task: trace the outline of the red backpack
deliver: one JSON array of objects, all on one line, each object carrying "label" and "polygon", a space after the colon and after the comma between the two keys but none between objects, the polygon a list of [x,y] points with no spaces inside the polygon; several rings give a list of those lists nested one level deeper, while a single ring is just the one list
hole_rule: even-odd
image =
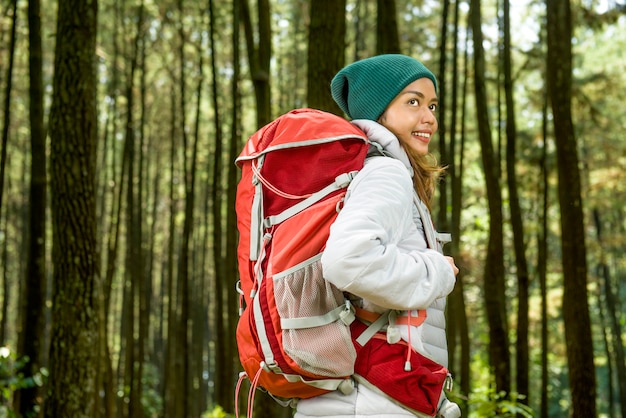
[{"label": "red backpack", "polygon": [[350,325],[354,318],[354,311],[341,291],[323,279],[320,260],[330,229],[341,207],[347,186],[363,165],[369,146],[367,136],[355,126],[339,116],[313,109],[296,109],[285,114],[263,127],[250,137],[244,149],[236,161],[243,171],[237,190],[236,208],[240,238],[238,249],[240,308],[240,318],[236,333],[239,355],[243,370],[238,387],[246,376],[252,381],[248,402],[248,415],[252,416],[252,404],[256,387],[261,387],[275,397],[288,399],[313,397],[334,390],[351,390],[356,354],[350,332]]}]

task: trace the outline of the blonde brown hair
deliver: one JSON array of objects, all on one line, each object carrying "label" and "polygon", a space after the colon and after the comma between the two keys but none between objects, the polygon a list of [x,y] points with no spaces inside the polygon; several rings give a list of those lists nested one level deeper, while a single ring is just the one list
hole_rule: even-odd
[{"label": "blonde brown hair", "polygon": [[409,148],[405,146],[403,142],[399,141],[401,145],[409,157],[409,161],[414,172],[413,179],[414,188],[418,196],[430,210],[432,201],[434,197],[436,186],[439,180],[444,175],[445,168],[439,165],[434,155],[429,153],[425,155],[421,155],[414,152]]}]

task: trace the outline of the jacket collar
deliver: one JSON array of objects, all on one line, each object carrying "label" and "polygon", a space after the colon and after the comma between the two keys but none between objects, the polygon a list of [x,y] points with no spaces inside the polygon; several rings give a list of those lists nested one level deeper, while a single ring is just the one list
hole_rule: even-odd
[{"label": "jacket collar", "polygon": [[367,136],[371,143],[369,154],[383,153],[383,155],[390,156],[402,162],[407,168],[412,175],[413,171],[407,154],[400,144],[398,138],[390,131],[385,127],[377,122],[365,119],[352,120],[352,123],[364,132]]}]

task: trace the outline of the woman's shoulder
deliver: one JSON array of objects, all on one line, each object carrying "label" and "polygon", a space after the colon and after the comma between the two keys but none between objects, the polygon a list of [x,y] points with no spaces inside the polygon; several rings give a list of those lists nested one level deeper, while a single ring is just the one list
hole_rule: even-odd
[{"label": "woman's shoulder", "polygon": [[406,176],[411,176],[409,171],[403,162],[395,158],[389,156],[377,155],[373,155],[367,157],[365,161],[364,168],[367,167],[371,170],[387,170],[393,172],[397,172]]},{"label": "woman's shoulder", "polygon": [[393,181],[398,181],[409,184],[412,184],[411,173],[404,164],[404,163],[397,159],[387,156],[370,156],[365,161],[362,171],[364,176],[368,175],[377,177],[379,176],[388,178]]},{"label": "woman's shoulder", "polygon": [[405,196],[412,197],[413,185],[410,173],[402,162],[391,157],[379,156],[367,158],[364,166],[354,179],[353,184],[349,185],[351,190],[359,189],[365,192],[373,192],[377,194],[391,195],[395,196],[394,200]]}]

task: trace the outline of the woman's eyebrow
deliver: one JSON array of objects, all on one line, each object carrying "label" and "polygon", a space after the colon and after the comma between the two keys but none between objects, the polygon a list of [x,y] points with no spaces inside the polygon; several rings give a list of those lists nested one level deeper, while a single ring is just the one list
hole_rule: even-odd
[{"label": "woman's eyebrow", "polygon": [[[422,92],[418,91],[410,90],[406,90],[408,91],[404,91],[402,94],[413,94],[417,96],[422,99],[425,99],[425,95]],[[431,101],[429,102],[434,103],[432,102],[438,103],[438,98],[434,97],[436,98],[431,99]]]},{"label": "woman's eyebrow", "polygon": [[407,90],[408,91],[404,91],[403,94],[414,94],[420,97],[420,98],[424,98],[425,97],[424,94],[419,91]]}]

